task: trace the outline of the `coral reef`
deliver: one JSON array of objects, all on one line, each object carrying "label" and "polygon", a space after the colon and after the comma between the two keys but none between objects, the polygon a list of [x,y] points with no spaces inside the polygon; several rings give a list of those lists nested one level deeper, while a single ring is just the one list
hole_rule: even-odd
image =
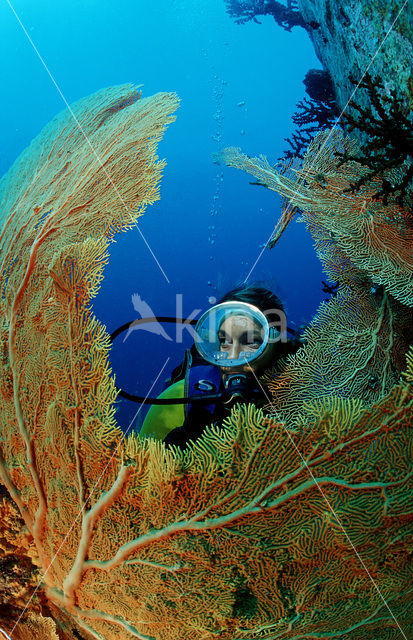
[{"label": "coral reef", "polygon": [[413,203],[413,114],[409,107],[403,104],[392,89],[388,93],[383,83],[379,78],[373,79],[367,72],[362,81],[358,83],[358,89],[365,89],[369,97],[369,107],[362,107],[358,102],[358,97],[350,101],[348,111],[342,115],[348,132],[356,132],[364,136],[364,141],[357,155],[349,155],[345,153],[341,156],[344,163],[350,160],[354,160],[370,169],[356,183],[351,185],[351,190],[356,191],[373,177],[378,177],[381,181],[381,187],[374,196],[381,199],[385,205],[391,197],[395,196],[399,204],[412,207]]},{"label": "coral reef", "polygon": [[[382,0],[362,0],[356,1],[338,0],[298,0],[299,8],[308,27],[308,32],[313,42],[315,51],[323,66],[330,74],[333,81],[336,100],[341,112],[345,108],[354,91],[354,86],[349,78],[360,80],[367,69],[373,77],[381,78],[385,81],[386,89],[394,91],[403,104],[407,104],[411,101],[412,89],[413,47],[412,37],[413,27],[413,13],[409,2],[405,0],[394,0],[390,2]],[[357,97],[359,105],[364,108],[370,108],[369,97],[361,92]]]},{"label": "coral reef", "polygon": [[[267,414],[252,406],[236,406],[224,425],[207,427],[205,434],[183,452],[133,434],[124,439],[114,420],[115,383],[108,364],[109,336],[90,310],[90,301],[98,289],[107,257],[107,244],[115,232],[130,228],[147,205],[157,198],[162,163],[156,158],[156,146],[178,103],[175,96],[162,93],[146,100],[131,86],[103,90],[72,107],[82,131],[67,112],[57,117],[20,157],[0,185],[3,226],[0,238],[1,349],[0,382],[3,410],[0,416],[0,477],[15,505],[1,525],[1,537],[16,556],[33,561],[40,569],[40,603],[29,596],[35,572],[19,578],[23,583],[15,604],[28,606],[21,620],[0,619],[0,625],[17,640],[29,640],[34,629],[46,639],[149,640],[293,640],[316,637],[356,640],[392,640],[413,632],[411,616],[413,570],[410,555],[413,523],[411,447],[413,416],[413,351],[407,352],[406,318],[411,319],[411,266],[405,251],[411,231],[403,226],[403,210],[395,204],[392,221],[385,221],[366,184],[362,194],[343,194],[343,188],[362,168],[353,161],[338,167],[333,147],[325,138],[315,139],[301,168],[291,166],[286,175],[279,174],[265,161],[227,152],[227,161],[244,166],[300,207],[331,274],[342,283],[336,296],[323,306],[307,332],[307,343],[270,378],[273,402]],[[360,248],[360,224],[365,223],[368,236]],[[279,233],[293,215],[284,213]],[[321,162],[309,173],[316,154]],[[372,293],[371,281],[381,285]]]},{"label": "coral reef", "polygon": [[[413,281],[412,234],[409,223],[410,210],[394,202],[389,206],[375,197],[378,181],[374,175],[365,180],[359,192],[349,192],[349,183],[368,172],[363,165],[353,160],[341,163],[336,154],[337,149],[356,152],[359,145],[336,130],[319,134],[310,145],[302,165],[287,163],[272,166],[265,157],[252,158],[233,148],[225,149],[220,159],[230,166],[243,169],[284,197],[284,210],[274,234],[273,243],[277,242],[298,208],[314,239],[316,248],[329,277],[341,283],[332,300],[321,305],[317,315],[304,334],[306,345],[264,378],[272,396],[272,404],[268,408],[278,419],[282,417],[286,425],[300,432],[316,419],[335,425],[345,432],[356,419],[356,415],[362,406],[363,419],[376,426],[387,424],[387,412],[380,399],[390,397],[397,387],[401,372],[406,365],[405,355],[413,341]],[[411,538],[413,532],[411,511],[406,536]],[[405,487],[402,502],[410,500],[411,490]],[[375,631],[374,638],[388,638],[388,633]],[[406,547],[404,554],[406,561],[410,553]],[[407,467],[412,468],[411,453]],[[413,402],[410,389],[408,404]],[[348,637],[343,631],[341,637]]]},{"label": "coral reef", "polygon": [[302,16],[298,8],[298,4],[296,0],[286,0],[286,4],[273,0],[226,0],[227,10],[230,16],[233,17],[238,24],[242,24],[251,20],[258,22],[257,16],[272,15],[277,24],[286,30],[291,31],[294,26],[305,26]]},{"label": "coral reef", "polygon": [[337,119],[337,106],[335,100],[332,81],[330,75],[325,71],[314,69],[310,69],[307,73],[303,81],[305,85],[309,98],[305,98],[297,103],[295,112],[292,117],[293,121],[298,127],[290,138],[285,139],[291,148],[285,150],[281,159],[297,158],[304,159],[304,153],[316,134],[320,131],[331,128]]}]

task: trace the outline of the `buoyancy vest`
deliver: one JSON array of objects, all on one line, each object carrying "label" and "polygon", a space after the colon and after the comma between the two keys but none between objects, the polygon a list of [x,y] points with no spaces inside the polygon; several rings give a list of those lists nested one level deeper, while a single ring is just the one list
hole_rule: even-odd
[{"label": "buoyancy vest", "polygon": [[[184,394],[189,397],[194,396],[201,396],[210,393],[215,393],[222,390],[222,376],[220,368],[216,366],[206,363],[203,359],[195,360],[189,353],[188,364],[185,374],[185,379]],[[213,415],[216,407],[216,400],[212,400],[210,404],[202,404],[203,408]],[[185,405],[185,418],[192,411],[194,403],[189,403]]]},{"label": "buoyancy vest", "polygon": [[[167,382],[167,387],[158,397],[164,399],[177,397],[200,396],[222,390],[222,378],[220,369],[207,363],[196,353],[192,350],[188,349],[181,364],[172,372],[171,377]],[[142,436],[162,440],[177,428],[182,427],[184,423],[188,424],[192,415],[196,421],[197,408],[201,410],[204,421],[209,422],[213,421],[216,408],[216,399],[209,404],[201,403],[188,403],[180,405],[152,405],[147,414],[140,432]]]}]

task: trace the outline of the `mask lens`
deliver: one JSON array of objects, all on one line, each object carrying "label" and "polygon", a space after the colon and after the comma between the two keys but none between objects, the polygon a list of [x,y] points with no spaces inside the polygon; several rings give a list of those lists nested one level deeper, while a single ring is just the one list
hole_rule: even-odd
[{"label": "mask lens", "polygon": [[241,366],[254,361],[264,350],[269,340],[269,328],[267,319],[259,309],[247,303],[237,302],[226,302],[214,306],[201,316],[196,326],[195,333],[195,343],[198,351],[203,358],[212,364],[222,367],[232,367]]}]

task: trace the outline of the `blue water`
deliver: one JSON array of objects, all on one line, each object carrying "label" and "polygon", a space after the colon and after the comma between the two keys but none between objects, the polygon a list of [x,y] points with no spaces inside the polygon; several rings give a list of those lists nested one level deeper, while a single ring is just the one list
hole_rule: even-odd
[{"label": "blue water", "polygon": [[[149,208],[138,225],[154,255],[152,255],[137,229],[120,235],[110,249],[111,258],[94,309],[109,331],[138,316],[132,305],[132,295],[138,293],[156,315],[176,315],[176,294],[182,294],[183,315],[209,307],[208,298],[218,297],[246,278],[261,252],[261,245],[268,240],[280,212],[280,198],[269,190],[248,184],[252,178],[242,172],[213,164],[212,154],[226,146],[239,146],[249,155],[265,154],[274,163],[288,145],[284,140],[294,129],[291,119],[296,103],[305,96],[302,80],[308,68],[321,68],[305,30],[298,28],[287,34],[269,17],[239,26],[226,13],[224,0],[117,0],[74,0],[57,3],[49,0],[11,0],[15,10],[68,103],[106,86],[130,82],[142,84],[145,97],[159,91],[175,91],[182,98],[176,122],[170,126],[159,148],[159,156],[168,160],[161,186],[161,201]],[[2,80],[0,90],[2,110],[0,174],[5,172],[25,146],[64,105],[62,98],[6,0],[0,0],[0,59]],[[264,250],[248,281],[261,280],[271,287],[285,303],[289,325],[308,323],[324,295],[321,290],[322,271],[304,224],[292,224],[274,250]],[[159,393],[170,370],[181,360],[185,347],[191,344],[189,332],[183,343],[177,344],[174,325],[164,326],[171,340],[140,330],[116,341],[111,357],[118,384],[130,392],[145,395],[165,364],[151,395]],[[145,409],[135,416],[139,405],[121,400],[117,417],[124,428],[140,425]]]}]

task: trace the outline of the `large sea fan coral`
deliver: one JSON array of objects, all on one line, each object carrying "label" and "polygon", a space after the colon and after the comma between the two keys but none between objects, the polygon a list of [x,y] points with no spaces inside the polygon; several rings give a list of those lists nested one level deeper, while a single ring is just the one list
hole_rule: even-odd
[{"label": "large sea fan coral", "polygon": [[[351,309],[348,299],[338,297],[324,318],[321,313],[309,336],[304,358],[297,354],[273,380],[272,416],[252,406],[237,406],[222,426],[212,426],[184,452],[166,449],[162,443],[132,435],[124,441],[113,417],[114,383],[107,361],[109,338],[88,307],[102,277],[108,237],[134,223],[142,208],[156,197],[161,164],[156,160],[155,147],[176,106],[176,97],[164,93],[144,101],[130,86],[101,91],[73,108],[101,164],[67,112],[49,125],[2,181],[4,224],[1,238],[1,390],[4,409],[0,418],[0,478],[23,518],[16,525],[15,509],[0,526],[1,539],[12,541],[24,531],[24,544],[11,544],[14,555],[30,556],[41,569],[40,599],[30,600],[22,590],[29,609],[20,616],[17,601],[12,619],[3,617],[0,624],[17,640],[30,639],[33,629],[43,629],[43,637],[112,639],[201,640],[294,640],[319,637],[358,640],[391,640],[413,631],[410,613],[413,571],[408,555],[412,536],[411,426],[413,421],[413,353],[408,356],[404,378],[394,369],[396,340],[390,341],[392,323],[388,296],[370,302],[373,330],[365,338],[355,366],[350,349],[343,350],[339,382],[351,389],[347,395],[322,386],[334,375],[334,353],[311,374],[309,355],[316,352],[317,340],[336,323],[341,309]],[[370,362],[377,368],[388,360],[386,379],[371,396],[360,391]],[[358,337],[368,330],[360,314],[354,313],[349,335],[356,348]],[[311,390],[299,407],[291,404],[302,379],[309,379]],[[27,572],[31,587],[36,570]]]}]

